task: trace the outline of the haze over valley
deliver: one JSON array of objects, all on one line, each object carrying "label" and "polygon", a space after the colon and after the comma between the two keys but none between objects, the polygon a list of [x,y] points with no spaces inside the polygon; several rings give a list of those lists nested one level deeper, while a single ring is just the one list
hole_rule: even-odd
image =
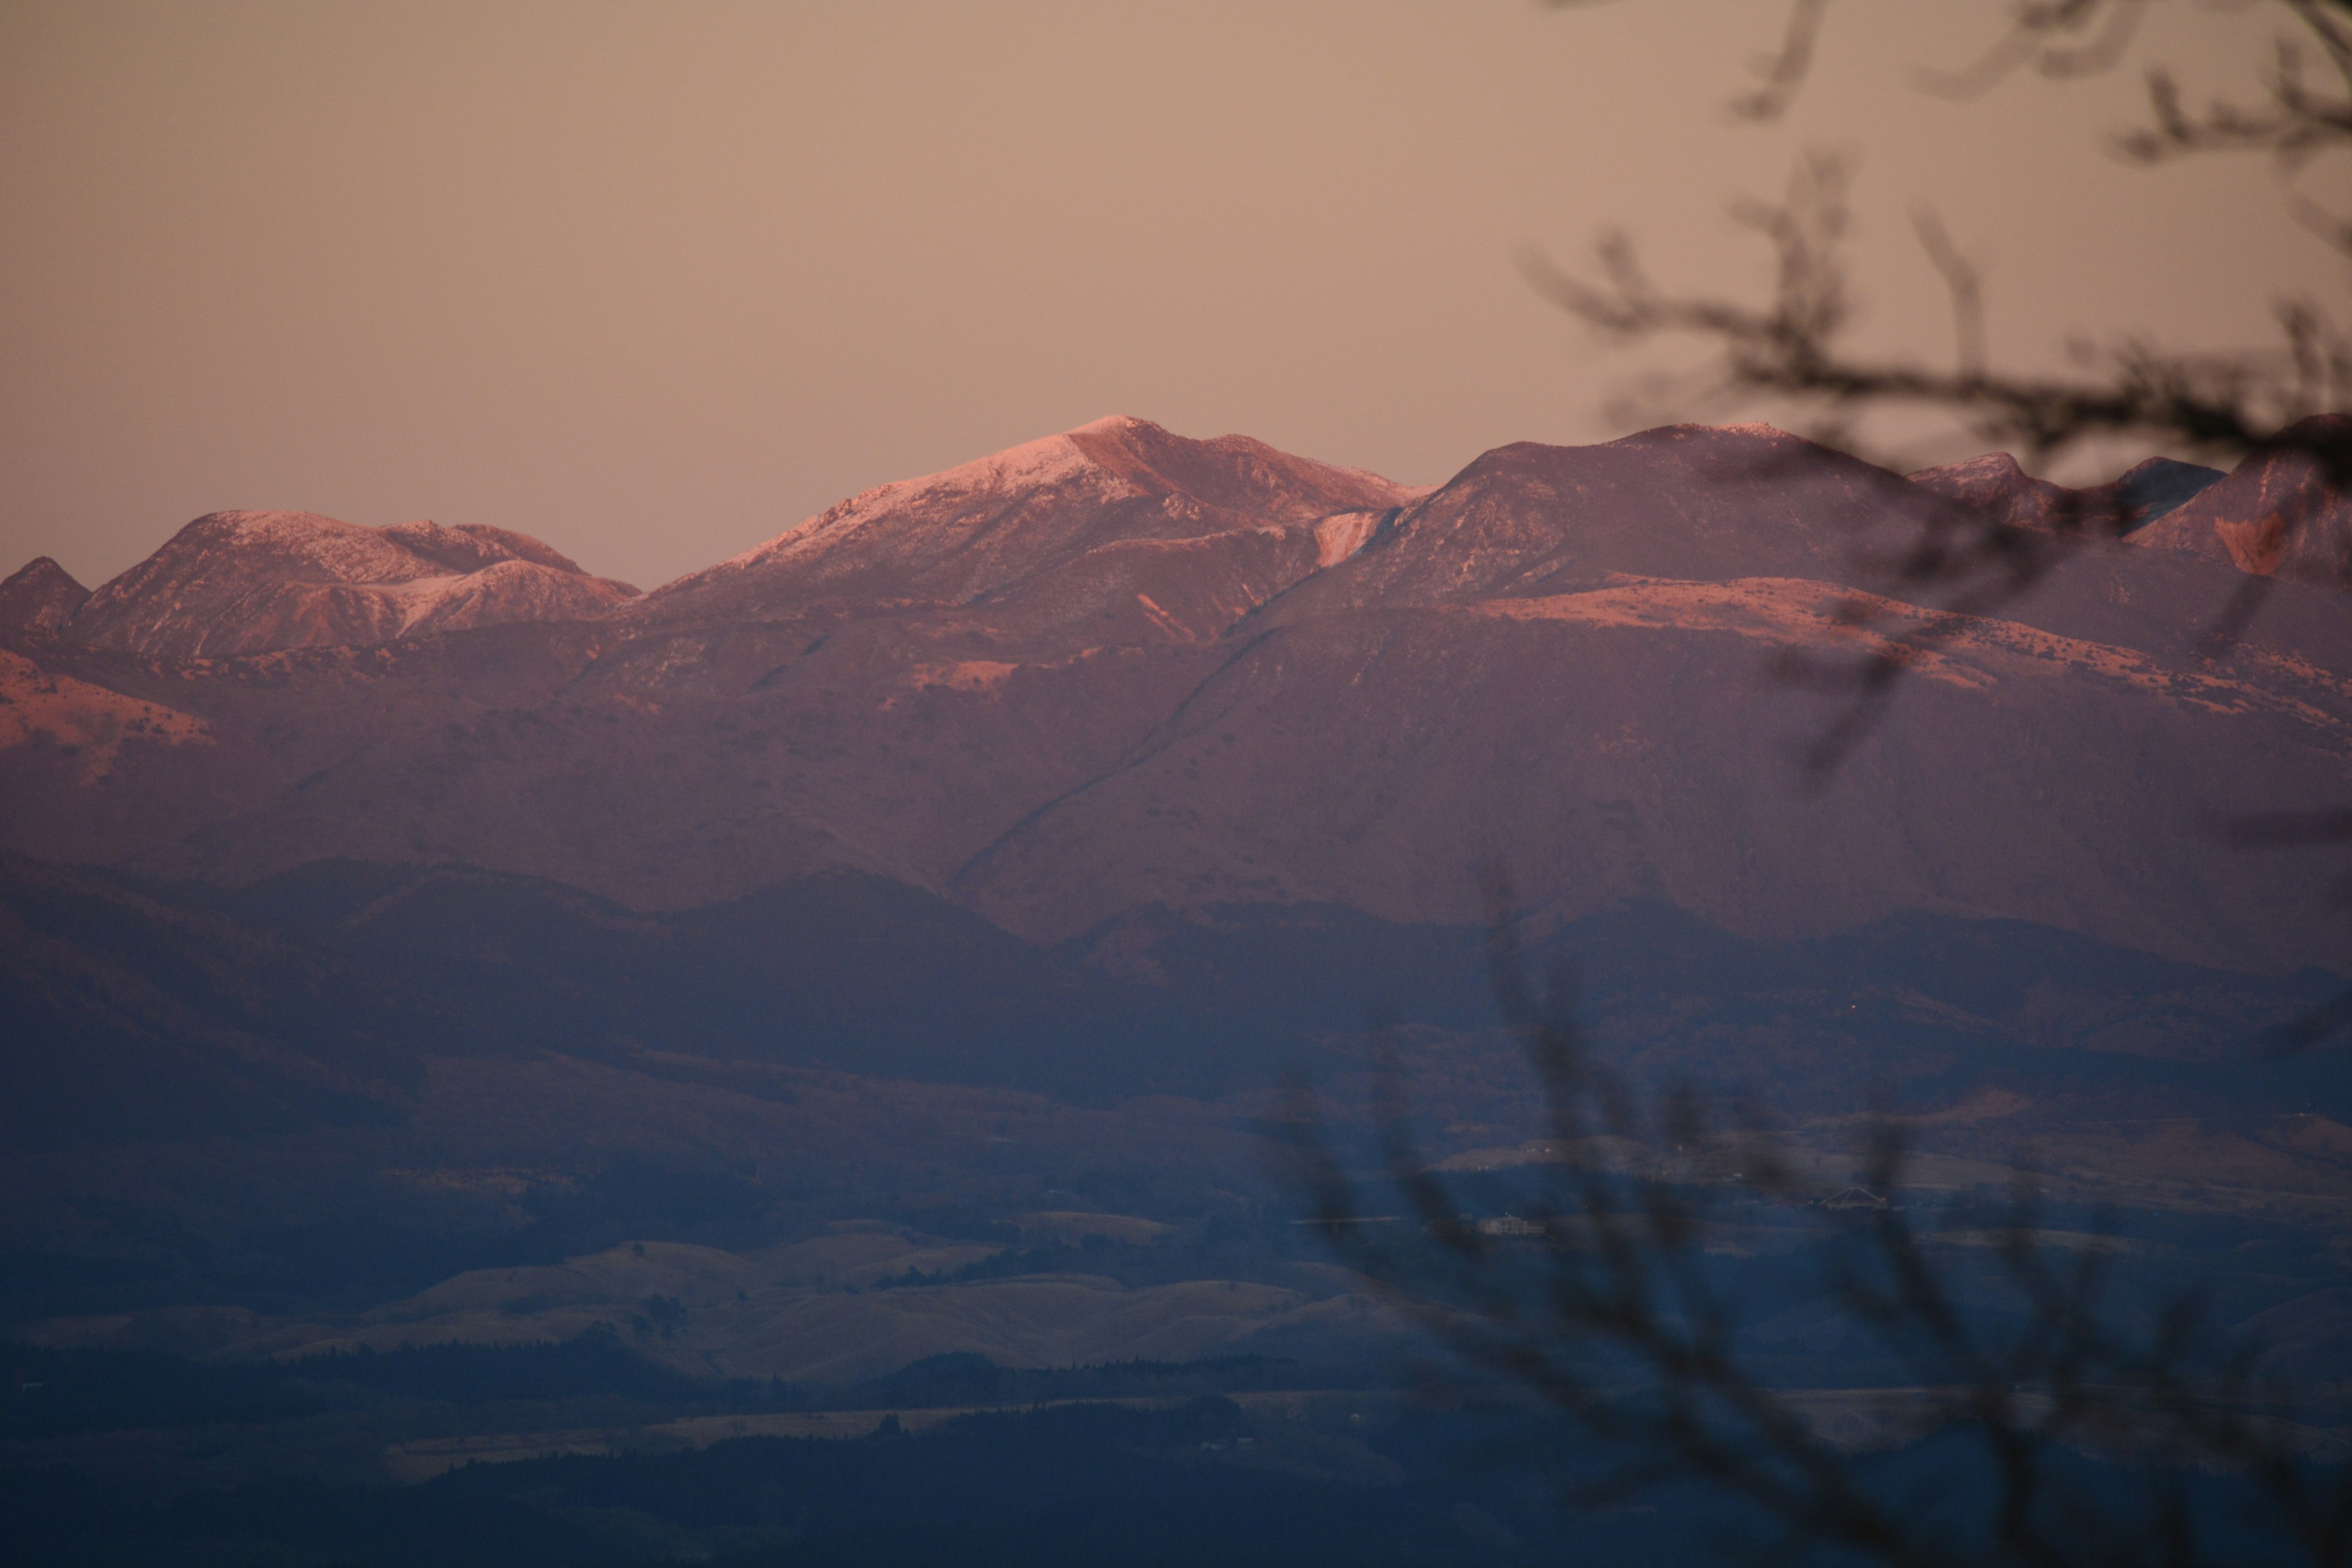
[{"label": "haze over valley", "polygon": [[[1915,1202],[1990,1203],[2026,1168],[2058,1231],[2121,1205],[2150,1290],[2189,1275],[2221,1236],[2253,1249],[2216,1305],[2284,1326],[2282,1367],[2340,1361],[2352,1091],[2334,1055],[2264,1056],[2254,1042],[2336,995],[2346,952],[2327,857],[2247,851],[2214,823],[2332,799],[2352,740],[2352,650],[2335,558],[2262,531],[2315,479],[2266,452],[2231,473],[2155,460],[2093,496],[2130,520],[2122,542],[2074,545],[2030,595],[1958,616],[1887,570],[1891,552],[1956,504],[2048,531],[2081,500],[1992,457],[1903,478],[1764,426],[1670,426],[1595,447],[1500,447],[1433,488],[1118,416],[856,496],[733,558],[641,592],[519,532],[255,510],[208,514],[95,588],[39,558],[0,584],[0,984],[6,985],[5,1308],[21,1377],[74,1391],[76,1415],[19,1410],[1,1461],[160,1500],[297,1480],[458,1500],[476,1459],[521,1486],[563,1455],[720,1466],[756,1437],[811,1457],[882,1425],[951,1452],[958,1411],[1108,1399],[1142,1422],[1121,1453],[1239,1442],[1259,1470],[1418,1514],[1425,1426],[1396,1399],[1397,1371],[1431,1352],[1411,1316],[1328,1252],[1280,1154],[1304,1083],[1342,1158],[1376,1163],[1379,1085],[1403,1072],[1431,1169],[1481,1184],[1498,1225],[1530,1176],[1565,1165],[1688,1184],[1732,1202],[1709,1248],[1764,1282],[1796,1266],[1805,1206],[1852,1190],[1860,1132],[1877,1112],[1909,1129]],[[1501,874],[1526,950],[1573,964],[1594,1049],[1637,1084],[1738,1100],[1795,1184],[1759,1208],[1734,1143],[1561,1142],[1487,987],[1485,891]],[[1846,1388],[1893,1376],[1837,1342],[1800,1291],[1776,1364],[1791,1386]],[[1854,702],[1835,676],[1909,638],[1900,681],[1832,768],[1804,761]],[[704,1552],[783,1539],[765,1513],[719,1531],[636,1503],[646,1551]],[[2261,617],[2217,654],[2211,618],[2252,576],[2271,583]],[[121,1541],[210,1539],[166,1500]],[[461,1391],[478,1377],[516,1391],[496,1410]]]}]

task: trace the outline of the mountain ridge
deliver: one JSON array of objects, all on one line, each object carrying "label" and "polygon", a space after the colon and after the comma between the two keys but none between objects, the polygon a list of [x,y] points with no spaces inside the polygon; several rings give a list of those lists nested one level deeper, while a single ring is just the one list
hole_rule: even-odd
[{"label": "mountain ridge", "polygon": [[[1424,490],[1228,437],[1201,443],[1123,417],[857,496],[715,569],[599,605],[469,611],[391,640],[182,656],[199,617],[121,619],[167,563],[110,594],[81,638],[30,620],[74,592],[53,568],[12,578],[0,602],[36,606],[9,630],[26,685],[83,704],[0,734],[1,848],[230,882],[332,858],[478,865],[570,884],[644,910],[688,909],[838,868],[943,894],[1027,941],[1066,941],[1139,908],[1323,902],[1405,922],[1475,921],[1478,866],[1507,860],[1532,905],[1569,920],[1627,899],[1658,899],[1756,939],[1796,940],[1910,910],[2032,921],[2178,957],[2281,969],[2336,957],[2319,865],[2230,851],[2203,831],[2216,814],[2333,800],[2352,743],[2352,637],[2335,593],[2283,581],[2241,647],[2208,660],[2200,637],[2241,574],[2228,560],[2186,549],[2084,546],[2065,552],[2033,594],[1995,615],[1947,620],[1887,577],[1887,553],[1948,496],[1769,427],[1672,426],[1591,447],[1501,447]],[[352,576],[450,604],[509,574],[593,584],[485,531],[363,530],[298,520],[256,549],[358,551],[302,625],[331,631]],[[1939,631],[1827,792],[1807,795],[1792,759],[1841,702],[1773,673],[1795,660],[1840,668],[1930,623]],[[216,596],[257,593],[251,572]]]},{"label": "mountain ridge", "polygon": [[[814,599],[910,598],[954,607],[1016,594],[1041,572],[1074,569],[1088,555],[1159,544],[1213,549],[1223,535],[1259,535],[1226,543],[1293,557],[1285,539],[1333,516],[1393,508],[1422,493],[1370,474],[1289,456],[1244,437],[1192,441],[1131,416],[1111,416],[930,475],[866,490],[734,557],[657,588],[623,613],[627,620],[656,626],[754,616]],[[1307,553],[1328,554],[1328,538]]]},{"label": "mountain ridge", "polygon": [[0,627],[43,630],[95,647],[184,659],[272,652],[289,647],[364,646],[509,621],[593,617],[637,594],[630,585],[589,575],[566,556],[530,536],[479,524],[449,529],[424,521],[371,529],[308,512],[231,510],[205,514],[184,526],[150,557],[64,607],[75,584],[44,557],[0,584]]},{"label": "mountain ridge", "polygon": [[2257,450],[2233,471],[2131,538],[2135,543],[2193,552],[2224,562],[2249,575],[2291,579],[2337,589],[2352,588],[2352,499],[2333,493],[2315,452],[2324,447],[2352,450],[2352,415],[2323,415],[2307,417]]}]

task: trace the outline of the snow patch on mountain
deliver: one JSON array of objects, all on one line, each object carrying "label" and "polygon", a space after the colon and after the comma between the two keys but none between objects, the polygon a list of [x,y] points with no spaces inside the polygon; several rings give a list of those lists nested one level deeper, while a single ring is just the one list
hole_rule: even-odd
[{"label": "snow patch on mountain", "polygon": [[1727,632],[1784,647],[1824,648],[1859,657],[1891,658],[1913,677],[1988,691],[1999,685],[2003,659],[2022,659],[2122,683],[2170,702],[2220,711],[2264,710],[2322,731],[2336,747],[2352,749],[2352,722],[2292,693],[2213,670],[2168,665],[2135,649],[2065,636],[2011,620],[1935,611],[1829,583],[1801,579],[1751,578],[1717,582],[1627,579],[1588,592],[1551,596],[1487,600],[1470,608],[1482,618],[1561,622],[1633,629]]},{"label": "snow patch on mountain", "polygon": [[696,584],[771,564],[782,564],[823,552],[845,535],[880,521],[907,513],[921,502],[958,510],[1016,491],[1054,486],[1092,475],[1095,467],[1066,434],[1029,442],[931,475],[887,483],[858,493],[765,542],[655,591],[655,596],[668,595]]},{"label": "snow patch on mountain", "polygon": [[1322,520],[1313,526],[1318,549],[1317,565],[1319,570],[1339,564],[1360,551],[1374,534],[1386,512],[1356,511],[1338,514]]},{"label": "snow patch on mountain", "polygon": [[1056,573],[1103,548],[1148,542],[1180,543],[1258,531],[1308,528],[1339,514],[1381,514],[1428,493],[1358,470],[1297,458],[1244,437],[1190,439],[1131,416],[1112,416],[931,474],[868,489],[719,564],[658,588],[628,614],[635,624],[776,617],[818,602],[971,605]]},{"label": "snow patch on mountain", "polygon": [[98,647],[186,658],[258,653],[280,648],[371,645],[405,637],[521,620],[598,618],[638,593],[631,585],[588,575],[568,558],[528,535],[478,525],[451,530],[425,521],[375,530],[303,511],[241,511],[211,513],[188,524],[153,555],[90,594],[62,628],[71,637]]}]

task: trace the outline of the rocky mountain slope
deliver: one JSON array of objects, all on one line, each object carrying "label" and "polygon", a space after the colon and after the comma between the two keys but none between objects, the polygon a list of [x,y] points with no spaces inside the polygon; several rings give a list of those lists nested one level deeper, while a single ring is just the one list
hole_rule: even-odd
[{"label": "rocky mountain slope", "polygon": [[[2237,563],[2192,548],[2084,547],[2003,616],[1944,623],[1840,772],[1809,789],[1794,758],[1845,706],[1788,672],[1844,667],[1931,615],[1887,585],[1885,562],[1968,475],[1896,476],[1764,427],[1672,427],[1592,447],[1503,447],[1426,492],[1234,438],[1196,442],[1120,418],[862,495],[723,564],[636,598],[511,535],[351,528],[290,513],[202,520],[59,620],[69,594],[45,572],[0,590],[25,677],[176,715],[164,733],[121,730],[100,770],[72,725],[18,723],[0,756],[0,849],[241,882],[325,858],[471,864],[562,881],[644,910],[691,908],[828,868],[852,868],[931,890],[1034,941],[1089,940],[1103,964],[1145,963],[1160,912],[1316,901],[1403,922],[1474,921],[1479,867],[1500,860],[1533,906],[1561,921],[1633,900],[1665,902],[1740,935],[1778,940],[1845,929],[1901,910],[2022,919],[2182,959],[2277,970],[2342,962],[2319,858],[2247,855],[2212,833],[2221,814],[2336,804],[2352,741],[2352,621],[2336,592],[2283,581],[2242,645],[2209,663],[2200,638],[2241,577]],[[2190,530],[2265,474],[2261,457],[2136,534]],[[2118,481],[2151,510],[2206,481],[2179,464]]]},{"label": "rocky mountain slope", "polygon": [[35,559],[0,584],[0,628],[51,633],[61,631],[89,597],[89,593],[52,559],[45,556]]}]

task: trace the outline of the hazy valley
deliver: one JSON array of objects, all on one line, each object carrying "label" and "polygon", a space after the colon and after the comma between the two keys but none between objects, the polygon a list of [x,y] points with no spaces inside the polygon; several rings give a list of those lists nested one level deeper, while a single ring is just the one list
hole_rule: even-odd
[{"label": "hazy valley", "polygon": [[[180,1499],[292,1484],[412,1488],[433,1520],[518,1510],[513,1561],[577,1561],[564,1461],[726,1467],[759,1439],[808,1465],[898,1465],[881,1423],[907,1447],[977,1441],[942,1413],[1040,1407],[1011,1448],[1066,1464],[1064,1420],[1132,1420],[1111,1446],[1186,1496],[1291,1482],[1444,1520],[1455,1548],[1524,1505],[1430,1479],[1448,1411],[1397,1392],[1426,1342],[1328,1247],[1280,1152],[1304,1083],[1341,1159],[1376,1169],[1375,1079],[1392,1051],[1431,1165],[1471,1184],[1480,1222],[1507,1222],[1547,1165],[1641,1173],[1711,1194],[1710,1265],[1768,1307],[1770,1364],[1870,1448],[1894,1418],[1838,1399],[1901,1383],[1808,1285],[1807,1216],[1850,1188],[1864,1129],[1891,1116],[1912,1138],[1911,1190],[1962,1270],[1989,1250],[1973,1213],[2026,1172],[2061,1247],[2105,1230],[2135,1301],[2202,1279],[2226,1324],[2267,1323],[2281,1372],[2339,1390],[2352,1323],[2352,1079],[2340,1051],[2266,1052],[2264,1034],[2331,1002],[2350,969],[2334,857],[2242,847],[2218,824],[2335,803],[2352,742],[2352,633],[2334,558],[2263,531],[2305,477],[2262,453],[2231,476],[2157,461],[2110,488],[2134,531],[2071,550],[2031,595],[1985,616],[1906,599],[1886,562],[1957,503],[2050,529],[2068,499],[1998,458],[1903,478],[1761,426],[1672,426],[1596,447],[1502,447],[1433,489],[1118,418],[856,497],[724,563],[641,594],[518,533],[215,513],[94,592],[37,561],[0,587],[0,981],[8,1019],[0,1292],[20,1384],[0,1465]],[[1572,964],[1594,1051],[1647,1089],[1685,1082],[1748,1120],[1748,1140],[1559,1142],[1488,990],[1481,885],[1499,868],[1532,959]],[[761,1551],[811,1531],[807,1500],[726,1519],[635,1495],[644,1552]],[[1833,771],[1801,760],[1853,699],[1822,680],[1927,622],[1938,628]],[[2212,619],[2251,574],[2274,584],[2242,640],[2214,654]],[[1760,1137],[1797,1174],[1767,1194],[1738,1167]],[[174,1502],[122,1541],[210,1540]],[[1063,1402],[1107,1399],[1129,1414],[1053,1416]]]}]

